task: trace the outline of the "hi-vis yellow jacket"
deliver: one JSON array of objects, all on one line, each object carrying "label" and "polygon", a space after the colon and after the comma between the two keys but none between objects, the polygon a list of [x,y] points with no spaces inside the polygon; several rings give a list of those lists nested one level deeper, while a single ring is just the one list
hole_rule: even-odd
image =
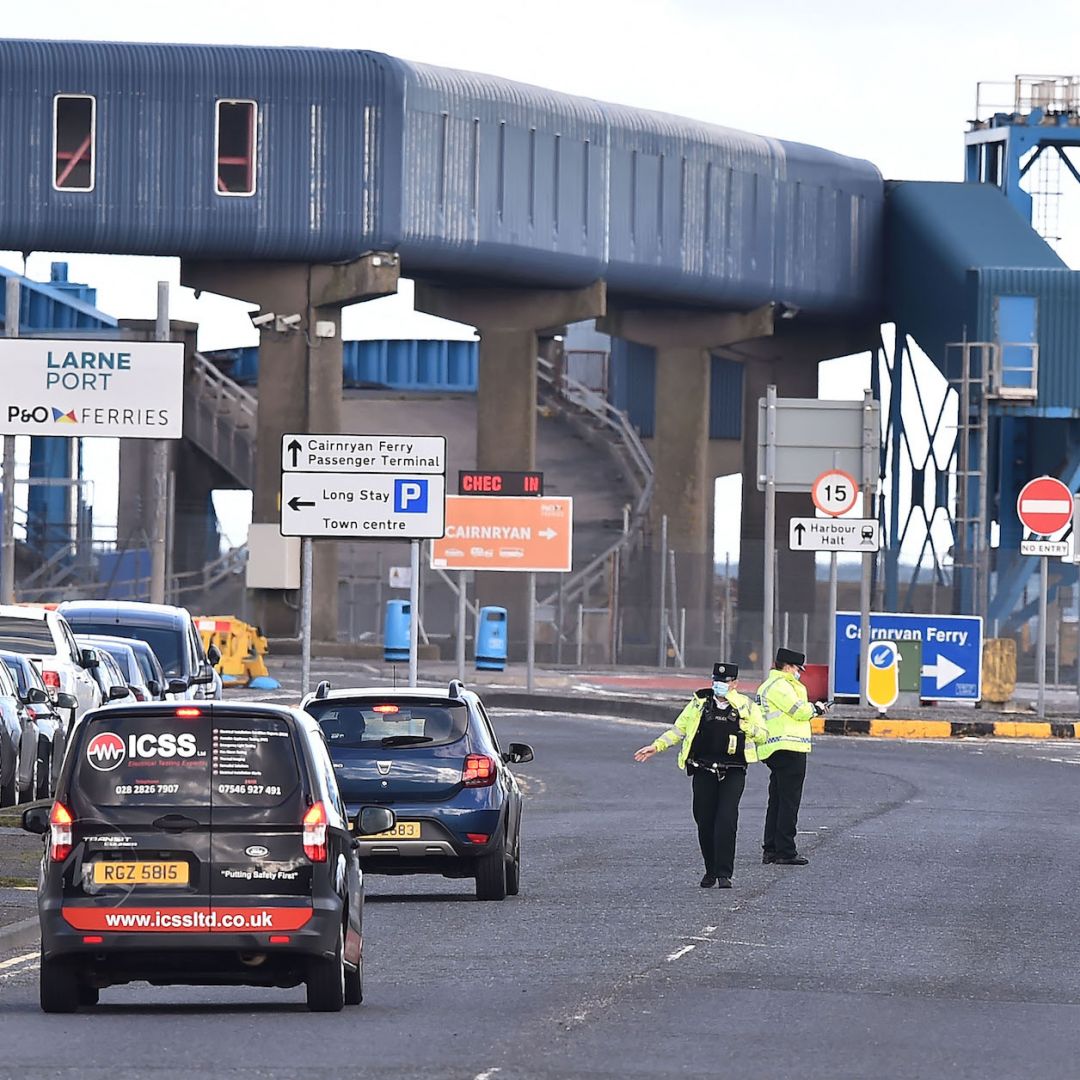
[{"label": "hi-vis yellow jacket", "polygon": [[[651,745],[658,752],[663,752],[681,743],[678,764],[679,769],[685,768],[689,752],[699,727],[704,709],[712,692],[710,688],[697,692],[676,719],[673,726],[658,737]],[[747,737],[744,751],[748,764],[758,760],[756,745],[764,742],[768,733],[763,721],[761,710],[757,702],[735,690],[728,690],[726,700],[737,712],[739,719],[739,727]]]},{"label": "hi-vis yellow jacket", "polygon": [[765,712],[765,721],[768,731],[768,739],[759,754],[760,760],[765,761],[774,751],[781,750],[809,753],[811,749],[811,720],[818,712],[809,702],[806,689],[794,674],[773,669],[758,690],[758,699]]}]

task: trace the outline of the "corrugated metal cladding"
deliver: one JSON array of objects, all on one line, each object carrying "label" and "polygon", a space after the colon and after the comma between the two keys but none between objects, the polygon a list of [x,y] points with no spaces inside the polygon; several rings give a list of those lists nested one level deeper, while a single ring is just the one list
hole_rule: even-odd
[{"label": "corrugated metal cladding", "polygon": [[1072,410],[1072,415],[1080,417],[1080,273],[1069,269],[1003,268],[987,268],[971,271],[968,277],[973,296],[973,325],[978,340],[991,341],[995,339],[995,298],[1017,296],[1034,297],[1037,301],[1037,338],[1039,346],[1038,396],[1034,406],[1039,411],[1054,410],[1059,417],[1063,410]]},{"label": "corrugated metal cladding", "polygon": [[[396,207],[381,192],[398,188],[400,83],[392,65],[377,54],[324,50],[65,42],[0,41],[0,142],[5,156],[0,174],[0,246],[18,250],[58,250],[311,260],[341,260],[373,247],[393,247],[397,240]],[[52,113],[55,94],[92,94],[96,99],[96,184],[92,192],[53,189]],[[253,196],[222,197],[215,191],[215,102],[220,99],[250,99],[258,102],[256,191]]]},{"label": "corrugated metal cladding", "polygon": [[923,350],[939,365],[944,364],[944,345],[964,339],[974,340],[976,312],[972,304],[969,270],[982,267],[1031,267],[1061,270],[1065,265],[1051,248],[1025,222],[999,190],[986,184],[915,182],[889,183],[886,202],[886,316],[918,341]]},{"label": "corrugated metal cladding", "polygon": [[[608,398],[612,405],[626,413],[643,438],[652,438],[655,433],[655,404],[656,358],[654,348],[612,337],[609,370]],[[740,439],[742,434],[743,366],[736,361],[714,356],[711,365],[710,396],[710,438]]]},{"label": "corrugated metal cladding", "polygon": [[[0,41],[0,144],[6,153],[0,183],[0,247],[315,261],[349,259],[375,247],[402,251],[405,270],[574,287],[605,276],[614,290],[646,298],[739,308],[783,300],[815,315],[875,311],[879,305],[883,185],[873,165],[817,149],[562,94],[501,79],[412,64],[375,53],[206,46]],[[52,184],[52,102],[57,93],[91,94],[97,99],[97,184],[92,192],[55,191]],[[258,102],[257,185],[252,196],[223,197],[215,191],[214,106],[221,97]]]}]

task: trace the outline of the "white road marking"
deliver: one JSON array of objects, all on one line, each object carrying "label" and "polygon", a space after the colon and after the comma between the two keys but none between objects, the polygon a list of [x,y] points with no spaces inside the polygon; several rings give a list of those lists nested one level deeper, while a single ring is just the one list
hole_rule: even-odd
[{"label": "white road marking", "polygon": [[15,957],[2,962],[0,962],[0,969],[4,969],[16,966],[25,963],[38,957],[38,953],[34,952]]},{"label": "white road marking", "polygon": [[717,939],[717,943],[723,944],[752,947],[768,948],[770,946],[764,943],[757,943],[742,941],[731,939]]},{"label": "white road marking", "polygon": [[493,1067],[485,1071],[476,1074],[474,1080],[488,1080],[497,1073],[501,1072],[501,1068],[497,1067]]},{"label": "white road marking", "polygon": [[695,949],[696,945],[690,944],[680,948],[667,956],[665,961],[670,962],[677,960]]}]

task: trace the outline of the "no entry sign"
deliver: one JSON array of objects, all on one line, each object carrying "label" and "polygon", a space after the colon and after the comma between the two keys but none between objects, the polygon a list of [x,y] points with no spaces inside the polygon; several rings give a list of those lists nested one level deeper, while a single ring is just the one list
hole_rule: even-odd
[{"label": "no entry sign", "polygon": [[1029,481],[1020,492],[1017,502],[1018,517],[1027,530],[1039,536],[1050,536],[1063,530],[1071,521],[1073,510],[1073,496],[1068,486],[1056,478],[1045,476]]}]

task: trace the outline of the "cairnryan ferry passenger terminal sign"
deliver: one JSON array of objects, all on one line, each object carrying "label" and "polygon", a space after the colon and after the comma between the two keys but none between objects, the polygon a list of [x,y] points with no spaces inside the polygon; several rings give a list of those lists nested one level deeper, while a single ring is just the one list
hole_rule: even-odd
[{"label": "cairnryan ferry passenger terminal sign", "polygon": [[0,339],[0,435],[177,439],[182,437],[184,355],[182,343],[27,339]]},{"label": "cairnryan ferry passenger terminal sign", "polygon": [[446,440],[444,436],[390,435],[342,435],[286,433],[282,438],[282,472],[358,473],[377,474],[441,474],[445,472]]}]

